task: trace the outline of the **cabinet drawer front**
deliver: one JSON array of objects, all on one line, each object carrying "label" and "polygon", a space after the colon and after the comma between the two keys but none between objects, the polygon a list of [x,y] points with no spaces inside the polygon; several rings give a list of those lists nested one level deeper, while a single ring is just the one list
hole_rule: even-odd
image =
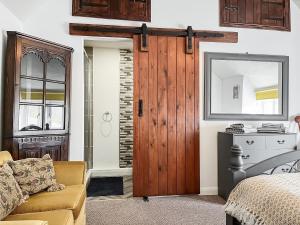
[{"label": "cabinet drawer front", "polygon": [[294,149],[294,148],[296,145],[296,136],[292,135],[279,135],[275,136],[270,136],[266,137],[266,145],[268,149]]},{"label": "cabinet drawer front", "polygon": [[256,149],[265,149],[265,137],[263,136],[235,136],[234,139],[234,144],[239,145],[241,146],[243,150]]},{"label": "cabinet drawer front", "polygon": [[252,149],[254,150],[244,150],[242,156],[243,161],[244,165],[247,164],[255,164],[268,158],[268,154],[267,151],[257,150],[256,150]]}]

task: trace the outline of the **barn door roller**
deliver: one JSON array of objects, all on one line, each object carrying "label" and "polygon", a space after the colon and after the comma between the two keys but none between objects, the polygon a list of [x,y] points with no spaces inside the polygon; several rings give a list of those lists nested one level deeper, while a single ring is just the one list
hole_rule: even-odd
[{"label": "barn door roller", "polygon": [[141,28],[141,51],[147,52],[149,50],[148,47],[148,28],[146,24],[144,22]]},{"label": "barn door roller", "polygon": [[192,54],[194,49],[194,37],[193,37],[194,35],[193,30],[191,26],[188,26],[187,30],[186,45],[186,53],[188,54]]}]

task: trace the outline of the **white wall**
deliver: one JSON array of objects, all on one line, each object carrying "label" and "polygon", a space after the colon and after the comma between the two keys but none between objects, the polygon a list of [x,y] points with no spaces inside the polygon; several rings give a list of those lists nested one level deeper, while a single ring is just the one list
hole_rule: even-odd
[{"label": "white wall", "polygon": [[[300,90],[298,86],[300,82],[299,70],[300,32],[300,10],[293,1],[291,4],[292,24],[292,32],[282,32],[250,29],[224,28],[219,27],[219,0],[194,0],[178,1],[170,0],[152,0],[152,22],[149,26],[164,27],[184,28],[190,24],[195,29],[202,29],[236,31],[239,32],[239,44],[213,43],[201,43],[201,57],[204,51],[217,52],[222,52],[243,53],[247,52],[257,54],[281,54],[290,56],[290,115],[294,115],[300,112],[300,106],[298,98],[300,94]],[[71,0],[50,0],[43,9],[34,12],[30,19],[24,24],[25,32],[65,44],[73,47],[75,51],[73,55],[72,103],[71,123],[70,156],[72,160],[83,159],[83,130],[84,112],[83,107],[84,99],[83,88],[84,84],[83,75],[83,37],[70,36],[68,33],[68,25],[70,22],[91,23],[119,25],[142,25],[138,22],[98,19],[75,17],[71,17]],[[217,131],[223,130],[229,122],[204,121],[201,119],[200,123],[201,133],[201,189],[202,193],[212,193],[216,192],[217,182]],[[201,83],[203,86],[203,73],[201,73]],[[203,102],[203,91],[201,97],[201,105]],[[203,63],[201,58],[201,65],[203,70]],[[165,9],[168,9],[167,14]]]},{"label": "white wall", "polygon": [[[98,170],[119,169],[119,101],[120,79],[120,53],[119,49],[99,48],[93,48],[93,64],[94,90],[93,97],[94,95],[93,103],[94,127],[93,133],[94,137],[93,160],[93,169]],[[112,117],[112,122],[105,122],[102,117],[105,112],[111,113]]]},{"label": "white wall", "polygon": [[[3,79],[4,75],[5,55],[7,38],[6,31],[12,30],[17,30],[22,31],[22,25],[20,21],[1,3],[0,4],[0,137],[2,137],[2,118],[3,100]],[[2,138],[0,138],[0,149],[1,151],[2,142]]]},{"label": "white wall", "polygon": [[249,80],[247,76],[244,76],[243,79],[243,97],[242,102],[242,112],[248,114],[253,114],[258,113],[255,111],[256,107],[256,92],[254,87],[250,80]]},{"label": "white wall", "polygon": [[221,79],[213,72],[212,71],[211,82],[213,84],[214,84],[211,89],[211,112],[215,113],[219,113],[222,112],[222,79]]}]

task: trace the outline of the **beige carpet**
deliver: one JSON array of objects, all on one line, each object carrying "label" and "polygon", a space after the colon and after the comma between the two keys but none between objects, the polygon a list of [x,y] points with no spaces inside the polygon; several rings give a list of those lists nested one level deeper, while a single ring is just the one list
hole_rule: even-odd
[{"label": "beige carpet", "polygon": [[133,198],[121,200],[108,200],[104,201],[94,200],[89,200],[87,203],[87,225],[225,225],[225,215],[223,207],[224,201],[218,197],[214,196],[187,196],[183,197],[170,197],[150,198],[149,202],[145,202],[139,198]]}]

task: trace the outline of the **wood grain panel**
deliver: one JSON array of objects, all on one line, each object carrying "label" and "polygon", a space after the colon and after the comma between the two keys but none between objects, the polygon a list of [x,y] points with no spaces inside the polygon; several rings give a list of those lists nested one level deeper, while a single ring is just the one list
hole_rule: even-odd
[{"label": "wood grain panel", "polygon": [[159,137],[158,142],[159,166],[159,195],[167,195],[168,193],[168,133],[168,94],[167,96],[168,88],[167,84],[168,72],[168,37],[158,37],[158,133]]},{"label": "wood grain panel", "polygon": [[238,23],[246,23],[246,0],[239,0],[238,3]]},{"label": "wood grain panel", "polygon": [[254,17],[253,19],[254,13],[253,15],[254,11],[254,8],[253,10],[254,4],[253,0],[246,0],[246,21],[244,21],[248,24],[253,24],[254,22]]},{"label": "wood grain panel", "polygon": [[194,54],[186,54],[186,120],[186,176],[186,188],[188,194],[193,194],[195,187],[195,172],[194,167],[195,169],[195,164],[194,160],[195,154],[194,150],[195,148],[195,126],[194,122],[195,114],[195,83],[194,68],[195,70],[194,63]]},{"label": "wood grain panel", "polygon": [[148,152],[149,146],[149,84],[149,75],[148,52],[139,52],[139,61],[140,89],[140,98],[143,102],[143,114],[139,121],[140,125],[140,147],[141,159],[142,163],[140,164],[141,174],[143,178],[142,187],[142,188],[144,195],[148,195],[148,191],[149,167],[149,150]]},{"label": "wood grain panel", "polygon": [[186,173],[186,146],[185,123],[186,103],[185,105],[186,99],[185,100],[186,92],[185,94],[186,87],[185,83],[186,72],[185,74],[186,69],[185,64],[186,64],[185,53],[185,46],[184,48],[185,38],[177,38],[177,134],[177,174],[177,193],[182,194],[186,193],[186,179],[185,181]]},{"label": "wood grain panel", "polygon": [[158,81],[157,72],[157,36],[150,36],[149,39],[149,112],[149,169],[149,196],[159,195],[158,188],[158,142],[158,109],[157,107],[158,103],[157,94],[158,89],[157,85]]},{"label": "wood grain panel", "polygon": [[[149,52],[139,52],[139,37],[134,36],[135,87],[134,90],[135,104],[134,109],[135,113],[134,120],[135,127],[134,152],[134,196],[178,195],[185,194],[198,194],[200,189],[199,166],[199,48],[199,38],[194,38],[195,50],[193,54],[185,54],[185,37],[173,37],[149,36]],[[138,110],[138,100],[143,99],[144,106],[143,115],[137,118]]]},{"label": "wood grain panel", "polygon": [[247,28],[251,28],[268,29],[286,31],[291,31],[290,14],[290,0],[220,0],[220,24],[223,26],[242,27]]},{"label": "wood grain panel", "polygon": [[168,194],[173,195],[177,194],[177,160],[176,145],[177,147],[176,139],[177,141],[176,134],[176,123],[177,119],[176,112],[176,101],[177,97],[176,94],[177,87],[176,89],[177,81],[176,83],[177,73],[176,69],[177,51],[177,46],[176,37],[168,37]]},{"label": "wood grain panel", "polygon": [[195,39],[195,49],[194,53],[195,57],[194,59],[195,63],[194,62],[195,70],[195,83],[194,81],[195,89],[195,114],[194,119],[195,129],[194,133],[195,137],[195,147],[194,151],[195,169],[194,167],[195,175],[195,186],[194,193],[200,193],[200,150],[199,152],[200,146],[200,123],[199,119],[200,115],[200,102],[199,89],[200,85],[199,72],[200,67],[199,69],[200,60],[199,55],[200,51],[199,46],[200,44],[199,39]]},{"label": "wood grain panel", "polygon": [[134,110],[134,114],[133,118],[134,124],[134,135],[133,156],[133,194],[135,196],[142,196],[143,192],[142,187],[142,175],[140,172],[140,165],[142,162],[141,158],[140,145],[140,139],[139,141],[140,135],[139,131],[140,129],[138,113],[138,104],[140,97],[140,85],[139,64],[140,64],[139,59],[139,36],[135,35],[133,38],[133,46],[134,68],[134,107],[133,105]]}]

